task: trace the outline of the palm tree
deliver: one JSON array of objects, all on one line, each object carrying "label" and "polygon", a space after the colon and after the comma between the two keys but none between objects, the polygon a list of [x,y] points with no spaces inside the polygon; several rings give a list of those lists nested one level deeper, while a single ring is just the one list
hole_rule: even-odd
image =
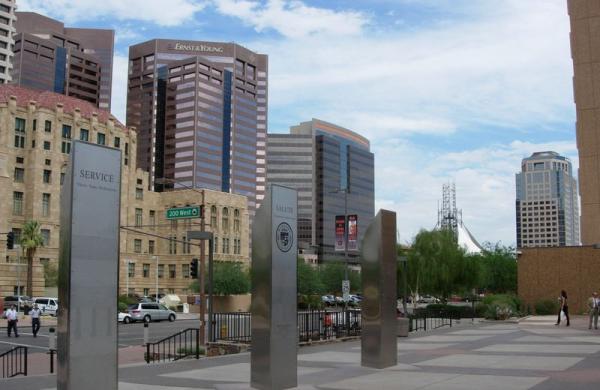
[{"label": "palm tree", "polygon": [[33,271],[33,259],[38,247],[43,246],[44,240],[41,234],[39,221],[31,220],[25,223],[22,230],[20,238],[20,243],[23,253],[27,259],[27,279],[26,288],[27,294],[31,297],[33,297],[32,279]]}]

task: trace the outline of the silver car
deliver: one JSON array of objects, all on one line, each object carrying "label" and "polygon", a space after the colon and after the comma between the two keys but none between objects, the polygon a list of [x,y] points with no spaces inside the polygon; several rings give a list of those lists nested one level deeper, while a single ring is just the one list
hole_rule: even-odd
[{"label": "silver car", "polygon": [[176,313],[163,305],[156,303],[139,303],[135,304],[129,305],[128,310],[132,322],[141,321],[148,323],[148,322],[155,321],[168,320],[172,322],[176,320]]}]

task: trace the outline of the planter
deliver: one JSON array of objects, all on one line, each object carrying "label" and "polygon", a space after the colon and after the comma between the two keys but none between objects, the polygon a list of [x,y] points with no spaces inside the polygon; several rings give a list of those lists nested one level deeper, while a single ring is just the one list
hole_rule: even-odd
[{"label": "planter", "polygon": [[408,337],[409,331],[409,322],[410,322],[409,318],[397,318],[397,336],[400,337]]}]

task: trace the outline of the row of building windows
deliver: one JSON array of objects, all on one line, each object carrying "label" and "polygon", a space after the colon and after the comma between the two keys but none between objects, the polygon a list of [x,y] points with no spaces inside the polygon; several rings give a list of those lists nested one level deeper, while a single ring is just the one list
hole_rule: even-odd
[{"label": "row of building windows", "polygon": [[[150,278],[151,268],[153,268],[157,274],[158,278],[161,279],[165,277],[165,264],[154,265],[154,267],[149,263],[142,263],[142,278]],[[177,264],[167,264],[168,274],[168,278],[173,279],[177,277]],[[184,278],[190,278],[190,264],[181,264],[181,276]],[[132,278],[136,277],[136,263],[132,262],[128,262],[128,277]]]},{"label": "row of building windows", "polygon": [[[19,191],[13,191],[13,215],[18,216],[22,216],[24,211],[24,193]],[[50,204],[51,194],[47,193],[42,193],[42,216],[47,218],[50,214]]]},{"label": "row of building windows", "polygon": [[[40,230],[40,234],[42,238],[42,246],[47,247],[50,245],[51,233],[51,229],[41,228]],[[16,245],[20,245],[21,236],[22,230],[21,228],[12,228],[11,230],[14,236],[14,242]]]},{"label": "row of building windows", "polygon": [[[221,250],[219,253],[219,238],[215,236],[213,252],[218,253],[228,254],[232,253],[236,255],[241,255],[241,239],[233,239],[233,247],[230,246],[230,238],[221,238]],[[191,254],[191,240],[184,236],[181,239],[182,254]],[[169,240],[169,254],[176,255],[178,248],[178,241],[176,236],[171,236]],[[142,239],[133,239],[134,247],[134,253],[142,253],[142,245],[143,247]],[[154,254],[156,250],[156,242],[153,240],[148,240],[148,254]]]}]

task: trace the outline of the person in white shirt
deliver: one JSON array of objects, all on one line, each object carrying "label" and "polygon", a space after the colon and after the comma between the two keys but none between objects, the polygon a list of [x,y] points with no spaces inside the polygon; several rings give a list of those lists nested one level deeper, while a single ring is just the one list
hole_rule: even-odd
[{"label": "person in white shirt", "polygon": [[40,322],[41,310],[39,309],[37,304],[34,304],[33,308],[29,313],[31,317],[32,332],[34,337],[37,337],[37,334],[40,328]]},{"label": "person in white shirt", "polygon": [[589,329],[592,329],[592,322],[594,323],[594,327],[597,331],[598,327],[598,319],[599,313],[600,299],[597,292],[593,292],[592,297],[588,298],[589,318]]},{"label": "person in white shirt", "polygon": [[11,332],[14,328],[15,337],[19,337],[17,328],[18,314],[16,310],[14,305],[12,305],[10,309],[6,312],[6,316],[8,323],[7,331],[8,335],[8,337],[11,337]]}]

